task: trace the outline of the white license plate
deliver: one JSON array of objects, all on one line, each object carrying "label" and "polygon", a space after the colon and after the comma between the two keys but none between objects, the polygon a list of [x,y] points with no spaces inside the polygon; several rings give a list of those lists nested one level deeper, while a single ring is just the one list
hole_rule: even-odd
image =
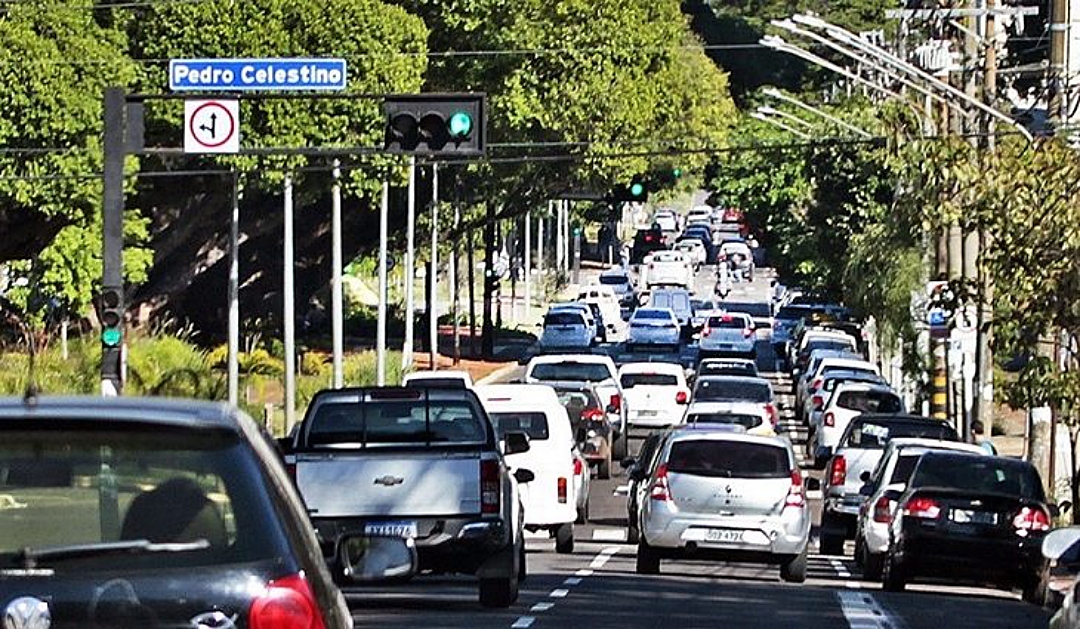
[{"label": "white license plate", "polygon": [[417,524],[413,521],[393,521],[389,522],[374,522],[365,524],[364,535],[372,537],[390,537],[413,538],[417,537]]},{"label": "white license plate", "polygon": [[658,415],[658,412],[654,410],[641,410],[637,412],[637,417],[654,417]]},{"label": "white license plate", "polygon": [[964,524],[974,524],[993,525],[997,523],[997,514],[992,512],[956,509],[950,509],[950,519],[954,522]]},{"label": "white license plate", "polygon": [[737,543],[743,541],[743,531],[739,530],[723,529],[708,529],[705,536],[705,540],[710,542],[731,543]]}]

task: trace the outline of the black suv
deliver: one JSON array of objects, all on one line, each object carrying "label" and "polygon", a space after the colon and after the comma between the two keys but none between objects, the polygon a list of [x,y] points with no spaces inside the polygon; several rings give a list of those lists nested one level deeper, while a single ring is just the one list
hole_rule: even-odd
[{"label": "black suv", "polygon": [[659,250],[664,250],[668,248],[666,247],[663,231],[657,226],[649,229],[639,229],[636,233],[630,256],[630,264],[642,264],[645,257],[649,254]]},{"label": "black suv", "polygon": [[80,398],[0,399],[0,488],[5,512],[0,521],[0,611],[15,626],[35,626],[48,616],[56,627],[263,627],[289,617],[292,627],[348,628],[353,623],[343,597],[332,581],[300,501],[287,476],[270,437],[247,416],[222,404],[177,400],[84,397]]}]

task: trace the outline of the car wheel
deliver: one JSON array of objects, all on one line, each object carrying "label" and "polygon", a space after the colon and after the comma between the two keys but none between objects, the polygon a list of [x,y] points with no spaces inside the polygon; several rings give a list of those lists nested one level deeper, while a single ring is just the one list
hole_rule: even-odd
[{"label": "car wheel", "polygon": [[505,608],[510,606],[518,599],[519,591],[519,575],[515,574],[504,578],[486,578],[480,580],[479,589],[479,599],[482,606],[490,608]]},{"label": "car wheel", "polygon": [[902,566],[898,564],[893,555],[889,554],[884,563],[882,579],[883,589],[890,592],[901,592],[905,589],[907,582]]},{"label": "car wheel", "polygon": [[527,555],[524,542],[522,542],[520,546],[519,555],[519,560],[517,576],[517,581],[519,584],[524,583],[527,577]]},{"label": "car wheel", "polygon": [[638,543],[636,562],[636,570],[637,574],[652,575],[660,574],[660,557],[658,552],[647,544],[642,538]]},{"label": "car wheel", "polygon": [[1042,578],[1031,581],[1022,588],[1022,600],[1035,605],[1042,606],[1045,604],[1046,592]]},{"label": "car wheel", "polygon": [[640,534],[638,529],[636,525],[632,523],[628,523],[627,530],[627,543],[632,544],[637,544],[640,540]]},{"label": "car wheel", "polygon": [[606,449],[605,457],[598,463],[597,474],[597,478],[603,480],[609,479],[611,475],[612,457],[612,449],[609,445]]},{"label": "car wheel", "polygon": [[881,553],[871,553],[863,544],[862,553],[862,563],[863,579],[867,581],[877,581],[882,579],[885,560],[885,555]]},{"label": "car wheel", "polygon": [[573,554],[574,546],[573,523],[565,523],[558,526],[555,531],[556,543],[556,552],[559,554]]},{"label": "car wheel", "polygon": [[807,571],[808,549],[804,547],[802,552],[781,564],[780,571],[781,579],[787,582],[802,583],[806,581]]},{"label": "car wheel", "polygon": [[585,503],[582,508],[578,509],[577,515],[576,524],[587,524],[589,517],[589,499],[587,498]]},{"label": "car wheel", "polygon": [[844,536],[830,531],[843,527],[841,523],[837,522],[826,512],[822,514],[822,519],[819,536],[819,543],[820,553],[824,555],[844,555]]},{"label": "car wheel", "polygon": [[619,435],[612,444],[612,458],[621,460],[627,457],[627,435]]}]

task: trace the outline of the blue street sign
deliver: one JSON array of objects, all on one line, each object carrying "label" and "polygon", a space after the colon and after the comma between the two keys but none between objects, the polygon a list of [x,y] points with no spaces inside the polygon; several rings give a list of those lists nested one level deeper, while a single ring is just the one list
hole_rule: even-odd
[{"label": "blue street sign", "polygon": [[174,91],[323,91],[344,90],[347,82],[347,65],[344,59],[292,59],[172,59],[169,65],[169,88]]}]

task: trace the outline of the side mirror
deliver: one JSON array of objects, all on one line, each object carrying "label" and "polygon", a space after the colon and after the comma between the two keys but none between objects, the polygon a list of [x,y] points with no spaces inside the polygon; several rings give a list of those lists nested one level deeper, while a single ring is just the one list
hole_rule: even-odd
[{"label": "side mirror", "polygon": [[277,437],[275,441],[281,454],[286,455],[293,453],[293,444],[294,440],[293,437]]},{"label": "side mirror", "polygon": [[859,490],[860,496],[867,497],[871,496],[874,492],[874,486],[868,483],[861,486]]},{"label": "side mirror", "polygon": [[504,455],[510,455],[523,453],[530,451],[530,445],[528,436],[524,432],[514,431],[506,433],[504,440],[504,447],[503,451]]},{"label": "side mirror", "polygon": [[345,578],[356,583],[391,580],[404,580],[416,574],[419,564],[414,540],[410,537],[377,537],[356,536],[344,538],[339,544],[338,555]]},{"label": "side mirror", "polygon": [[513,475],[517,482],[523,484],[532,482],[535,478],[535,473],[529,469],[519,468],[514,471]]},{"label": "side mirror", "polygon": [[628,469],[632,467],[636,464],[636,460],[632,457],[628,457],[620,460],[620,466],[624,469]]},{"label": "side mirror", "polygon": [[871,472],[868,470],[864,470],[860,475],[860,480],[864,483],[868,483],[871,478]]},{"label": "side mirror", "polygon": [[1059,514],[1063,514],[1067,513],[1071,510],[1072,504],[1070,501],[1066,500],[1058,504],[1057,506]]},{"label": "side mirror", "polygon": [[648,475],[646,471],[638,467],[632,467],[628,472],[628,478],[632,481],[636,482],[640,482],[646,479]]},{"label": "side mirror", "polygon": [[821,490],[821,482],[819,478],[810,477],[805,480],[805,485],[806,491],[811,492],[816,492]]}]

